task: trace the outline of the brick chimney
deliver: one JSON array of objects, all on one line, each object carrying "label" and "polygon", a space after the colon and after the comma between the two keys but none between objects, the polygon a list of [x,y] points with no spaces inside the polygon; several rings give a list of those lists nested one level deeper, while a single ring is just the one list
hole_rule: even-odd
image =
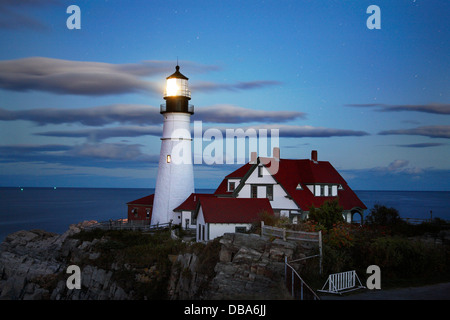
[{"label": "brick chimney", "polygon": [[311,160],[315,163],[319,162],[318,161],[318,155],[317,150],[312,150],[311,153]]}]

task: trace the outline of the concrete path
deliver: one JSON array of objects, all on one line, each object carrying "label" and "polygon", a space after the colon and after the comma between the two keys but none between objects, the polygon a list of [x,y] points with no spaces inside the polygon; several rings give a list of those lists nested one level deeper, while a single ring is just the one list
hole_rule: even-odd
[{"label": "concrete path", "polygon": [[339,296],[341,295],[328,294],[320,295],[321,300],[450,300],[450,282],[446,283],[443,283],[418,287],[400,288],[401,289],[375,290],[362,289]]}]

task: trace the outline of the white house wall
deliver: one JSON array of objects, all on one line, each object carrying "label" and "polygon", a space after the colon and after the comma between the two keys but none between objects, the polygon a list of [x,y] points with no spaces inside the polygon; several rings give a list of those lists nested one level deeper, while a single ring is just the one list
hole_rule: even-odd
[{"label": "white house wall", "polygon": [[298,207],[293,200],[286,198],[287,195],[282,186],[280,186],[264,167],[263,171],[263,176],[258,178],[258,168],[256,168],[248,178],[245,182],[245,184],[239,192],[237,198],[251,198],[251,185],[258,185],[257,192],[257,198],[267,198],[266,185],[273,185],[273,200],[269,202],[274,210],[281,209],[298,209]]},{"label": "white house wall", "polygon": [[[181,214],[181,220],[182,228],[185,229],[188,227],[190,229],[194,229],[196,228],[196,224],[193,224],[192,221],[192,212],[190,211],[182,211]],[[186,223],[186,219],[189,219],[189,224],[187,227]]]},{"label": "white house wall", "polygon": [[[204,219],[202,207],[200,206],[197,218],[196,239],[197,242],[202,241],[202,239],[200,239],[200,234],[202,231],[202,226],[204,226],[205,225],[205,221]],[[205,226],[205,230],[207,230],[206,226]],[[205,239],[206,241],[206,236]]]},{"label": "white house wall", "polygon": [[237,223],[236,224],[232,223],[210,223],[209,226],[209,239],[206,240],[212,240],[218,237],[222,236],[226,233],[235,233],[236,231],[236,227],[245,227],[247,231],[251,228],[251,224],[247,224]]}]

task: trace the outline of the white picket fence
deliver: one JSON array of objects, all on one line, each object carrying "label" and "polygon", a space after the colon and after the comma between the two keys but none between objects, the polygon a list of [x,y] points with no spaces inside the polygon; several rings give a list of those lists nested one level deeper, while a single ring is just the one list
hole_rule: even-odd
[{"label": "white picket fence", "polygon": [[[340,294],[351,291],[359,289],[366,288],[361,283],[357,275],[355,269],[351,271],[342,272],[340,273],[330,274],[322,289],[317,291],[328,293]],[[327,285],[328,282],[328,290],[323,290]],[[355,282],[358,281],[359,285]]]}]

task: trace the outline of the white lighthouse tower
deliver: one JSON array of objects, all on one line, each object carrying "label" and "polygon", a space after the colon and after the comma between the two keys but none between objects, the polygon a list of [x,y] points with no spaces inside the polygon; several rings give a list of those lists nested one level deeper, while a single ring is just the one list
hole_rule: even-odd
[{"label": "white lighthouse tower", "polygon": [[188,78],[181,74],[177,64],[176,72],[166,78],[166,87],[164,95],[166,103],[161,105],[160,113],[164,116],[163,131],[160,155],[151,222],[151,224],[158,224],[167,223],[171,221],[175,224],[181,223],[181,220],[173,210],[183,202],[190,194],[195,192],[194,187],[194,180],[191,147],[190,118],[194,111],[194,107],[189,104],[190,96],[190,92],[188,88]]}]

